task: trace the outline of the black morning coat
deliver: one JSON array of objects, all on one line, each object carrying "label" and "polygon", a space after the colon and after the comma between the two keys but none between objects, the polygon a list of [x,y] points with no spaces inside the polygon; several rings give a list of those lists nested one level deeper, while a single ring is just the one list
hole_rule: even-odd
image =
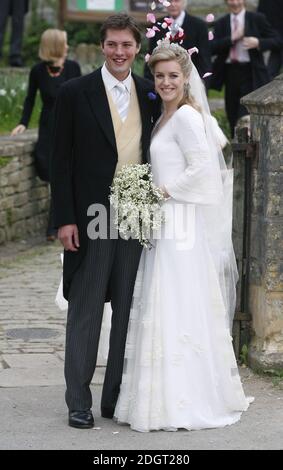
[{"label": "black morning coat", "polygon": [[[77,224],[79,229],[80,247],[77,252],[66,251],[64,255],[63,278],[63,290],[64,296],[67,300],[71,280],[86,252],[88,238],[87,233],[87,225],[94,217],[87,217],[87,210],[92,203],[99,203],[109,207],[109,194],[118,158],[114,130],[109,106],[100,68],[86,76],[73,79],[62,85],[56,102],[54,141],[51,162],[51,185],[54,208],[55,228],[68,224]],[[154,99],[153,83],[132,73],[135,83],[142,121],[142,152],[143,162],[146,162],[153,126],[160,113],[159,99]]]},{"label": "black morning coat", "polygon": [[[253,36],[259,39],[259,49],[253,49],[249,50],[250,59],[252,70],[253,89],[256,89],[269,82],[269,76],[267,68],[264,63],[263,52],[268,50],[279,49],[281,45],[280,39],[275,31],[271,27],[264,15],[259,13],[246,11],[245,20],[245,36]],[[211,41],[212,53],[216,58],[213,64],[213,74],[210,81],[210,87],[220,91],[225,81],[225,63],[232,46],[231,34],[230,13],[216,20],[214,32],[214,40]]]}]

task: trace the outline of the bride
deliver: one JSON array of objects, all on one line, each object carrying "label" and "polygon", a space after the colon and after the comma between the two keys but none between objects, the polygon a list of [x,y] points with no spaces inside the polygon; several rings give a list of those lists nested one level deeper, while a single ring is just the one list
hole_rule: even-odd
[{"label": "bride", "polygon": [[128,332],[123,377],[119,396],[114,415],[118,423],[127,423],[136,431],[195,429],[220,427],[237,422],[252,400],[245,397],[239,375],[233,349],[230,331],[235,307],[235,287],[237,280],[237,271],[231,237],[233,171],[226,168],[219,139],[219,132],[211,116],[202,82],[187,52],[180,46],[163,39],[153,51],[149,64],[154,76],[156,90],[163,102],[163,112],[153,132],[150,153],[153,176],[156,184],[162,188],[167,198],[164,207],[166,220],[160,235],[153,240],[153,249],[143,251],[137,276]]}]

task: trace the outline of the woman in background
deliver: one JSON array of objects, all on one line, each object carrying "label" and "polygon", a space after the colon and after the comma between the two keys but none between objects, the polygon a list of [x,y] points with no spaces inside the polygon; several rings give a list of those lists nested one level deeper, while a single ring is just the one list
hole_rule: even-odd
[{"label": "woman in background", "polygon": [[[78,77],[82,74],[78,63],[74,61],[66,59],[68,50],[67,39],[67,35],[65,31],[54,29],[47,29],[41,36],[39,51],[40,62],[33,66],[30,72],[28,88],[28,92],[25,100],[21,119],[19,124],[13,130],[11,134],[13,136],[23,133],[28,126],[33,109],[37,92],[39,90],[43,106],[41,112],[39,123],[38,138],[34,151],[35,165],[38,176],[44,181],[50,182],[49,167],[49,161],[52,144],[52,136],[54,121],[54,113],[56,97],[62,84],[72,78]],[[52,205],[50,205],[49,217],[46,235],[48,241],[54,241],[56,238],[56,231],[53,226]]]}]

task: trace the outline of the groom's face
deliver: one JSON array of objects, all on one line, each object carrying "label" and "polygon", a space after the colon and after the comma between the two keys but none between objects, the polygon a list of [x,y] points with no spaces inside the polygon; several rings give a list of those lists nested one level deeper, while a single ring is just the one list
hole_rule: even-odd
[{"label": "groom's face", "polygon": [[104,42],[101,46],[105,59],[107,68],[111,74],[121,81],[128,77],[129,71],[137,53],[139,52],[140,46],[135,39],[132,32],[128,29],[118,30],[108,29],[106,33],[106,37]]}]

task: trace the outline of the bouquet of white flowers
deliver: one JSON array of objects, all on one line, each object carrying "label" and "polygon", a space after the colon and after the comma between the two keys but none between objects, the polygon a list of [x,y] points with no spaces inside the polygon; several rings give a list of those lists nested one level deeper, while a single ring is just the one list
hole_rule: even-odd
[{"label": "bouquet of white flowers", "polygon": [[124,165],[114,178],[111,188],[110,202],[115,210],[114,223],[121,236],[126,239],[131,238],[138,239],[142,246],[147,247],[151,247],[150,238],[152,238],[153,230],[159,230],[164,219],[161,209],[161,204],[165,199],[162,190],[154,185],[152,175],[149,164],[134,164],[130,165]]}]

